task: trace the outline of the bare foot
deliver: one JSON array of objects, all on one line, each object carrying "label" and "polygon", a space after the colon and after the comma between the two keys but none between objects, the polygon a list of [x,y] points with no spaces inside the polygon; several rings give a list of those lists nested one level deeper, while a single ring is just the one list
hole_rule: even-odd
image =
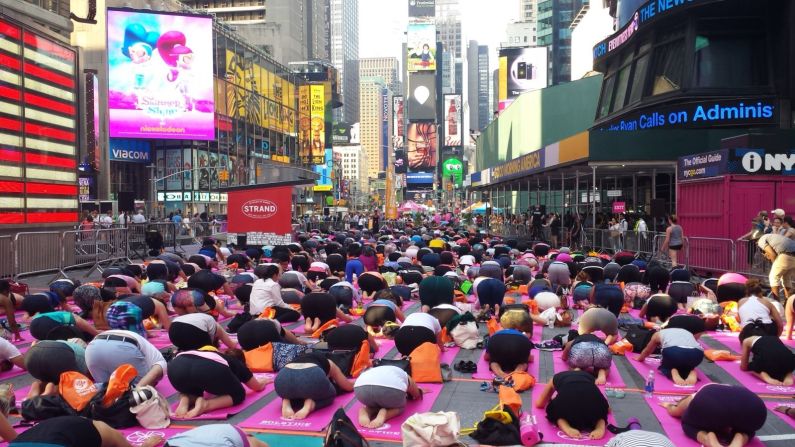
[{"label": "bare foot", "polygon": [[315,409],[315,405],[314,401],[309,401],[305,403],[301,410],[300,410],[294,414],[294,419],[299,420],[303,420]]},{"label": "bare foot", "polygon": [[681,376],[677,369],[673,369],[671,372],[672,379],[675,384],[679,386],[685,386],[687,385],[687,381],[683,378]]},{"label": "bare foot", "polygon": [[605,430],[604,426],[600,426],[602,427],[598,427],[591,432],[589,436],[589,439],[594,440],[598,440],[603,438],[605,434]]},{"label": "bare foot", "polygon": [[190,408],[190,397],[187,395],[180,395],[179,403],[175,411],[174,415],[180,418],[184,418],[186,414]]},{"label": "bare foot", "polygon": [[206,400],[202,397],[197,397],[195,404],[193,409],[186,413],[186,418],[190,419],[195,418],[203,414],[206,410],[207,405]]},{"label": "bare foot", "polygon": [[364,407],[363,407],[359,409],[358,416],[358,421],[360,426],[363,427],[368,427],[371,422],[369,415],[366,408]]},{"label": "bare foot", "polygon": [[386,414],[386,409],[380,409],[377,414],[375,418],[374,417],[366,427],[373,429],[377,429],[384,425]]},{"label": "bare foot", "polygon": [[285,398],[282,402],[282,416],[286,419],[293,419],[295,415],[295,413],[292,407],[290,400],[286,399]]},{"label": "bare foot", "polygon": [[575,429],[571,427],[564,427],[560,429],[569,437],[572,438],[577,439],[581,438],[581,434],[580,431]]},{"label": "bare foot", "polygon": [[749,441],[750,440],[749,436],[743,433],[736,433],[728,447],[742,447],[746,445]]},{"label": "bare foot", "polygon": [[[606,384],[607,375],[607,371],[604,369],[599,369],[595,383],[597,386],[601,386]],[[598,439],[600,438],[595,438]]]},{"label": "bare foot", "polygon": [[685,381],[686,386],[694,386],[698,382],[698,378],[697,374],[695,370],[692,370]]},{"label": "bare foot", "polygon": [[698,433],[697,440],[699,442],[705,447],[722,447],[722,445],[719,441],[715,433],[713,432],[702,432],[704,431]]}]

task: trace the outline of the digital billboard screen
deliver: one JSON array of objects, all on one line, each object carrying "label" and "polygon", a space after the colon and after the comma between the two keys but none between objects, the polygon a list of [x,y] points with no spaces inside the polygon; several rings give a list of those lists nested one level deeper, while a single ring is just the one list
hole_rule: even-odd
[{"label": "digital billboard screen", "polygon": [[169,14],[127,9],[109,9],[107,13],[107,38],[109,81],[108,103],[110,136],[122,138],[215,140],[212,18],[208,16]]},{"label": "digital billboard screen", "polygon": [[509,48],[501,49],[499,55],[500,59],[499,70],[500,110],[502,110],[522,93],[547,87],[547,60],[548,56],[546,47],[534,47],[532,48]]},{"label": "digital billboard screen", "polygon": [[408,166],[411,171],[421,171],[432,170],[436,165],[438,146],[437,125],[432,122],[409,123],[407,134],[407,149]]},{"label": "digital billboard screen", "polygon": [[436,76],[432,74],[422,74],[416,73],[409,75],[409,85],[408,120],[436,120]]},{"label": "digital billboard screen", "polygon": [[405,102],[403,96],[393,96],[393,149],[396,151],[400,149],[403,149],[405,136],[404,131],[405,120],[404,119],[404,106]]},{"label": "digital billboard screen", "polygon": [[462,137],[461,112],[461,95],[444,95],[444,106],[445,115],[443,124],[445,137],[444,142],[444,147],[456,147],[461,145]]},{"label": "digital billboard screen", "polygon": [[408,24],[407,35],[407,72],[428,71],[436,71],[436,25],[432,22],[415,22]]}]

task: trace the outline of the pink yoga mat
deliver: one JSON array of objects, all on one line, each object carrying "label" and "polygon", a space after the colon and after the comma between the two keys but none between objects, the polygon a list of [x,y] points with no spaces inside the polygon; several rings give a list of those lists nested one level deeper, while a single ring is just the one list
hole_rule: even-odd
[{"label": "pink yoga mat", "polygon": [[[773,411],[777,406],[782,405],[786,406],[790,408],[795,408],[795,403],[791,403],[782,401],[774,402],[776,401],[766,401],[765,404],[770,411],[771,412],[789,425],[795,429],[795,419],[784,414]],[[794,412],[790,411],[791,415]]]},{"label": "pink yoga mat", "polygon": [[4,372],[0,373],[0,381],[7,380],[11,379],[12,378],[20,376],[27,373],[27,371],[20,368],[16,366],[14,366],[11,370]]},{"label": "pink yoga mat", "polygon": [[[680,420],[669,415],[666,409],[659,404],[666,402],[675,403],[682,399],[682,396],[670,396],[656,395],[649,399],[647,397],[646,401],[653,413],[661,423],[667,437],[678,447],[700,447],[700,443],[686,436],[682,429]],[[746,445],[752,447],[762,447],[765,445],[757,438],[755,438]]]},{"label": "pink yoga mat", "polygon": [[731,362],[727,361],[714,362],[749,390],[756,394],[790,395],[795,394],[795,386],[783,386],[771,385],[766,383],[748,371],[742,371],[740,368],[740,361],[735,361]]},{"label": "pink yoga mat", "polygon": [[660,364],[660,359],[647,358],[644,362],[639,362],[634,359],[637,354],[632,353],[626,356],[627,360],[644,379],[648,376],[650,370],[654,370],[655,374],[655,392],[667,393],[688,394],[696,391],[705,385],[711,383],[708,377],[700,370],[696,369],[698,380],[695,386],[679,386],[674,383],[657,370]]},{"label": "pink yoga mat", "polygon": [[168,331],[162,330],[152,330],[148,331],[151,336],[147,340],[158,349],[160,349],[174,345],[173,344],[169,337]]},{"label": "pink yoga mat", "polygon": [[412,415],[416,413],[422,413],[430,411],[434,403],[443,389],[443,384],[423,384],[419,387],[424,390],[425,394],[421,401],[408,401],[404,411],[398,416],[388,421],[381,427],[377,429],[365,428],[359,425],[358,418],[359,409],[363,407],[362,403],[357,402],[346,412],[353,422],[358,431],[369,440],[374,439],[378,439],[394,441],[399,441],[402,437],[401,428],[403,423]]},{"label": "pink yoga mat", "polygon": [[282,399],[278,397],[244,421],[237,425],[240,427],[251,429],[282,429],[307,432],[318,432],[323,431],[330,422],[333,415],[337,409],[345,407],[354,397],[352,393],[337,396],[333,403],[329,406],[311,413],[305,420],[297,420],[283,419],[281,413]]},{"label": "pink yoga mat", "polygon": [[[604,386],[608,388],[625,388],[626,386],[616,366],[615,362],[611,362],[611,366],[608,372],[607,381]],[[570,369],[567,363],[562,358],[562,352],[553,352],[553,368],[555,373],[567,371]]]},{"label": "pink yoga mat", "polygon": [[395,344],[394,340],[388,339],[377,339],[376,341],[378,345],[378,349],[374,355],[374,358],[384,358],[394,347],[395,349]]},{"label": "pink yoga mat", "polygon": [[241,404],[207,413],[204,414],[196,418],[191,419],[177,418],[173,413],[178,405],[178,401],[171,406],[172,416],[172,420],[225,420],[239,413],[261,398],[265,396],[273,390],[273,384],[268,384],[265,389],[257,393],[246,388],[247,394],[244,400]]},{"label": "pink yoga mat", "polygon": [[135,447],[139,447],[148,439],[152,437],[162,437],[166,440],[173,436],[187,431],[187,428],[175,428],[153,429],[148,429],[141,427],[130,427],[132,428],[121,429],[120,431],[125,437],[128,443]]},{"label": "pink yoga mat", "polygon": [[[535,407],[535,400],[543,388],[540,384],[532,389],[533,394],[531,400],[527,402],[527,396],[523,396],[523,407],[524,411],[532,411],[535,416],[539,430],[543,435],[543,442],[546,444],[567,444],[595,446],[604,446],[614,435],[605,429],[605,436],[598,440],[593,440],[587,439],[587,433],[585,439],[581,438],[570,438],[554,424],[548,421],[545,409],[539,409]],[[607,424],[616,424],[612,412],[608,414]]]},{"label": "pink yoga mat", "polygon": [[163,396],[167,398],[176,394],[178,394],[176,390],[170,382],[167,376],[164,376],[159,383],[155,387]]}]

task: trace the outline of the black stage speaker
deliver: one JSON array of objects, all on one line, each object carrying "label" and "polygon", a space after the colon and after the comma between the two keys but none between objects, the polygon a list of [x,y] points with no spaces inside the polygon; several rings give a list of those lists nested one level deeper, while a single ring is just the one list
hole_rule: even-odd
[{"label": "black stage speaker", "polygon": [[118,199],[118,211],[133,212],[134,210],[135,192],[123,192],[119,191],[117,195]]},{"label": "black stage speaker", "polygon": [[663,199],[652,199],[651,204],[651,213],[652,217],[657,218],[662,218],[666,217],[665,200]]}]

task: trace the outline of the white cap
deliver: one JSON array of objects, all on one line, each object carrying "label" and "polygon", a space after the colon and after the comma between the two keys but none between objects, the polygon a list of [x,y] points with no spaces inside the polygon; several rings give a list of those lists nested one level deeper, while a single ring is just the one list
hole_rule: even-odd
[{"label": "white cap", "polygon": [[775,216],[780,217],[778,218],[783,218],[786,214],[784,210],[779,208],[780,209],[774,209],[771,213]]}]

